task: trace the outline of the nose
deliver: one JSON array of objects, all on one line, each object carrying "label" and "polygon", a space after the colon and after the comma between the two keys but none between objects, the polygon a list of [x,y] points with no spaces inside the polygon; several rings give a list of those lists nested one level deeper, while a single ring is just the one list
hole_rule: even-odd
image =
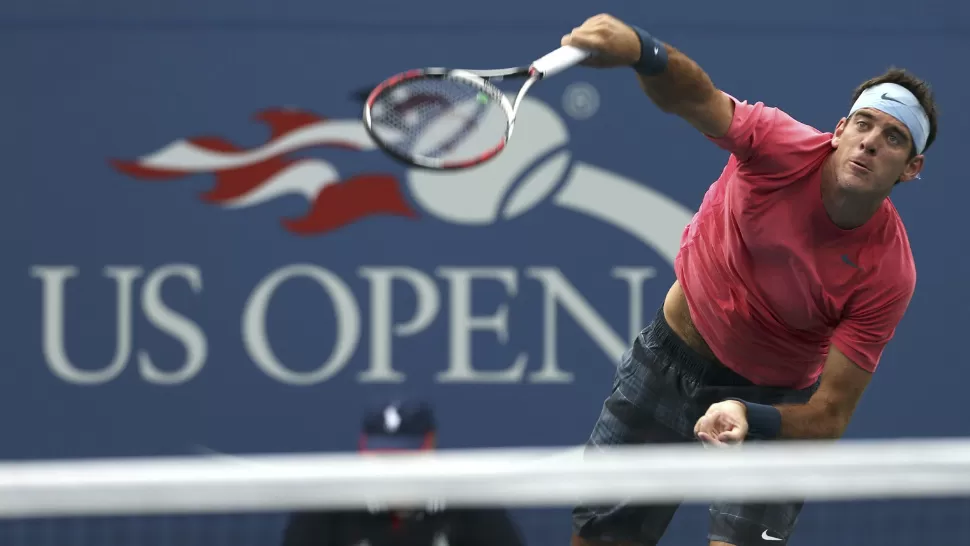
[{"label": "nose", "polygon": [[877,145],[878,137],[871,132],[865,135],[860,142],[860,146],[863,152],[869,155],[875,155],[877,150]]}]

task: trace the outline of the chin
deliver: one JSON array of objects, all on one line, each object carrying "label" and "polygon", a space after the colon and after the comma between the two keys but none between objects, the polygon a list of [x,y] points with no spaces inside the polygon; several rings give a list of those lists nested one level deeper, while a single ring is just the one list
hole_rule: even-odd
[{"label": "chin", "polygon": [[874,189],[873,184],[868,180],[860,177],[854,174],[847,174],[838,178],[838,187],[842,192],[851,193],[871,193]]}]

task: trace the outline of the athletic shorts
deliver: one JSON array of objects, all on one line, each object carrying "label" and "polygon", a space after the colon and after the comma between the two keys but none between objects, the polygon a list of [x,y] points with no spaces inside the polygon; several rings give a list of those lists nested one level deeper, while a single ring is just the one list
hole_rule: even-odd
[{"label": "athletic shorts", "polygon": [[[668,326],[661,309],[652,323],[643,330],[617,366],[611,393],[604,404],[586,446],[586,450],[618,444],[697,442],[693,434],[694,425],[711,404],[734,396],[751,402],[769,404],[807,402],[818,385],[802,390],[759,387],[715,361],[703,357],[686,345]],[[777,504],[717,503],[710,505],[709,541],[720,541],[739,546],[784,546],[793,530],[802,506],[801,502]],[[679,505],[646,505],[618,504],[611,506],[580,506],[573,509],[573,532],[581,537],[609,542],[630,541],[648,546],[657,545]]]}]

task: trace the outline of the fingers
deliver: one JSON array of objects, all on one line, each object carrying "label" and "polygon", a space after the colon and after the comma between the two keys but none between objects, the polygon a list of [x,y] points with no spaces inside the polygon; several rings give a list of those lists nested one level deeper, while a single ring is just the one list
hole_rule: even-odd
[{"label": "fingers", "polygon": [[742,443],[746,434],[746,426],[718,410],[713,410],[701,417],[696,423],[694,429],[694,435],[703,443],[707,445],[722,446]]},{"label": "fingers", "polygon": [[735,427],[727,431],[721,432],[717,437],[718,440],[725,443],[738,443],[742,441],[744,436],[742,431],[740,427]]},{"label": "fingers", "polygon": [[700,432],[696,435],[698,439],[705,445],[720,446],[724,444],[718,438],[711,435],[705,432]]},{"label": "fingers", "polygon": [[695,436],[702,442],[706,444],[721,445],[722,443],[720,439],[721,433],[718,429],[718,420],[717,415],[712,415],[708,414],[700,418],[695,425],[694,432]]},{"label": "fingers", "polygon": [[590,51],[591,55],[579,63],[580,66],[603,68],[613,66],[617,64],[613,59],[598,46],[596,40],[570,34],[564,36],[561,40],[561,46],[572,46]]},{"label": "fingers", "polygon": [[604,37],[595,31],[580,27],[573,30],[571,33],[564,36],[561,41],[561,45],[568,45],[584,49],[599,51],[604,47],[605,43]]},{"label": "fingers", "polygon": [[718,446],[724,446],[738,444],[742,443],[743,437],[738,429],[721,432],[712,432],[703,430],[699,431],[695,434],[698,440],[707,445]]},{"label": "fingers", "polygon": [[573,29],[568,35],[570,38],[570,45],[578,47],[598,50],[608,46],[611,37],[615,34],[616,21],[608,15],[600,15],[589,19],[580,26]]},{"label": "fingers", "polygon": [[[631,34],[632,30],[624,34],[625,25],[614,17],[604,14],[588,18],[584,23],[561,38],[561,46],[571,46],[590,51],[594,54],[581,64],[589,66],[615,66],[629,64],[635,61],[639,54],[639,42],[635,34]],[[632,51],[631,40],[636,42],[636,51]]]},{"label": "fingers", "polygon": [[701,433],[709,437],[712,437],[714,420],[713,416],[705,414],[697,421],[694,428],[694,434],[699,438]]}]

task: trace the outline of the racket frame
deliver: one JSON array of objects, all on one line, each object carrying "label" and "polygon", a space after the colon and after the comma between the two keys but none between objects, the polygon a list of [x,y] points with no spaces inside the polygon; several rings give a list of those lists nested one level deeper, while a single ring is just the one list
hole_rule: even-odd
[{"label": "racket frame", "polygon": [[[531,86],[546,76],[558,73],[580,62],[591,54],[586,51],[569,46],[563,46],[534,61],[531,65],[503,69],[481,70],[435,68],[412,69],[387,78],[372,90],[364,103],[363,120],[365,129],[375,144],[391,157],[414,167],[437,170],[450,170],[465,169],[485,162],[497,156],[506,146],[512,134],[518,109]],[[500,142],[490,149],[470,159],[459,161],[449,161],[400,153],[389,146],[378,136],[373,128],[371,108],[385,92],[405,82],[419,79],[459,80],[477,88],[499,103],[506,116],[506,131]],[[490,82],[528,77],[517,93],[514,101],[510,101],[507,95]]]},{"label": "racket frame", "polygon": [[[394,75],[382,82],[372,90],[365,102],[363,114],[364,127],[377,146],[390,156],[402,162],[415,167],[437,170],[451,170],[467,168],[486,161],[499,154],[504,148],[512,132],[516,111],[527,85],[525,84],[513,104],[503,92],[490,82],[527,77],[530,76],[530,67],[522,67],[494,70],[468,70],[439,68],[414,69]],[[497,102],[506,115],[506,129],[502,139],[494,146],[483,153],[469,159],[460,161],[449,161],[416,155],[401,153],[386,143],[374,130],[371,110],[373,106],[382,95],[398,86],[414,80],[456,80],[477,88]]]}]

